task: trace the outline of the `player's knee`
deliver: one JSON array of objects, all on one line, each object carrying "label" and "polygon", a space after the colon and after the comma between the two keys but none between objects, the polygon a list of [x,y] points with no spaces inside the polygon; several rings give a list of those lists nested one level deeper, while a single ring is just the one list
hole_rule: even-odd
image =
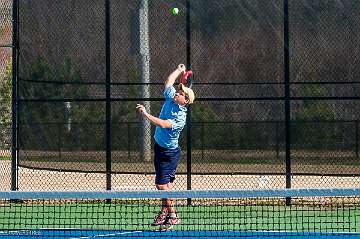
[{"label": "player's knee", "polygon": [[170,189],[169,184],[156,184],[156,188],[159,190],[169,190]]}]

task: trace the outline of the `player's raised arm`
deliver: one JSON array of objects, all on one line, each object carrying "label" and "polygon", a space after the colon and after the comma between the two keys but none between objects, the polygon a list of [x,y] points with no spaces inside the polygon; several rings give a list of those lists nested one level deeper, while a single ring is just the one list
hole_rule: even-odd
[{"label": "player's raised arm", "polygon": [[170,87],[174,84],[176,80],[181,73],[185,73],[186,68],[184,64],[179,64],[176,70],[174,71],[170,74],[165,82],[165,88]]},{"label": "player's raised arm", "polygon": [[172,126],[171,122],[168,120],[163,120],[148,113],[143,105],[139,104],[137,104],[136,108],[138,109],[139,113],[140,113],[148,119],[152,123],[162,128],[171,128]]}]

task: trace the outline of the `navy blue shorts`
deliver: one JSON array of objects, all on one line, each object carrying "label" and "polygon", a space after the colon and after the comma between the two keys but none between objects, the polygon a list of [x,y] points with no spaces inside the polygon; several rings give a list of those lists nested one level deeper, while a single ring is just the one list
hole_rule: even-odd
[{"label": "navy blue shorts", "polygon": [[165,184],[172,183],[175,179],[175,175],[178,164],[180,160],[180,147],[179,147],[175,149],[169,149],[162,147],[155,142],[154,149],[155,156],[154,157],[154,163],[156,174],[155,183],[159,185],[163,185]]}]

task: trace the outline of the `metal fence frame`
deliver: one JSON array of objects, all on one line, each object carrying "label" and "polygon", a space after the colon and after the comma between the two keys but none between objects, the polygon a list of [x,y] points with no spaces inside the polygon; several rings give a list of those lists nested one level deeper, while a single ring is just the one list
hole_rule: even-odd
[{"label": "metal fence frame", "polygon": [[[276,100],[283,102],[285,106],[285,112],[284,110],[285,120],[285,152],[286,178],[286,188],[291,188],[292,165],[291,154],[291,134],[290,125],[293,121],[290,120],[291,106],[291,102],[298,100],[359,100],[359,97],[292,97],[290,91],[290,87],[292,83],[290,77],[290,63],[289,40],[289,0],[283,0],[283,34],[284,79],[283,83],[284,89],[284,97],[273,97],[270,100]],[[13,33],[12,52],[13,56],[12,61],[13,70],[12,121],[12,143],[11,190],[18,190],[18,163],[17,159],[18,149],[18,139],[17,135],[18,121],[18,114],[17,110],[18,100],[17,94],[18,70],[19,38],[18,29],[19,21],[18,10],[19,12],[18,0],[13,0]],[[112,190],[111,179],[111,168],[112,164],[111,157],[111,130],[110,126],[111,116],[111,102],[116,101],[121,101],[121,99],[112,99],[110,96],[111,80],[110,76],[111,62],[110,54],[111,44],[110,37],[111,15],[110,17],[111,0],[104,0],[106,17],[105,25],[106,53],[106,100],[105,98],[106,107],[106,190]],[[189,107],[186,131],[187,163],[187,189],[191,189],[192,163],[191,127],[195,122],[191,122],[191,107]],[[191,20],[190,10],[191,6],[191,0],[186,0],[186,62],[187,68],[191,68],[191,28],[190,24]],[[358,129],[359,122],[356,120],[356,144],[355,148],[356,158],[359,154],[359,134]],[[139,101],[159,101],[162,99],[146,98],[134,100]],[[238,99],[224,99],[227,100],[254,100],[254,98],[240,98]],[[197,101],[207,101],[216,99],[202,98],[198,98]],[[269,98],[255,98],[261,100],[269,100]]]}]

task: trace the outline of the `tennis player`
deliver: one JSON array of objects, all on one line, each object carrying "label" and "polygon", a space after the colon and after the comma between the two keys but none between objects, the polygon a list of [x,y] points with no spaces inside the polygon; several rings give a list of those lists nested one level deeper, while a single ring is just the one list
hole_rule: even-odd
[{"label": "tennis player", "polygon": [[[156,188],[159,190],[171,190],[175,177],[176,170],[180,159],[180,152],[181,150],[178,143],[179,136],[186,123],[187,107],[188,105],[193,103],[195,98],[194,91],[180,83],[177,90],[173,86],[176,80],[180,75],[185,73],[186,69],[184,64],[180,64],[175,71],[170,74],[165,82],[165,87],[164,92],[165,102],[162,107],[159,118],[147,113],[145,108],[142,104],[137,104],[137,108],[142,115],[156,125],[154,149],[154,163],[156,174],[155,180]],[[162,198],[162,209],[155,219],[153,226],[172,225],[180,224],[180,220],[176,212],[174,205],[174,199],[168,198]]]}]

